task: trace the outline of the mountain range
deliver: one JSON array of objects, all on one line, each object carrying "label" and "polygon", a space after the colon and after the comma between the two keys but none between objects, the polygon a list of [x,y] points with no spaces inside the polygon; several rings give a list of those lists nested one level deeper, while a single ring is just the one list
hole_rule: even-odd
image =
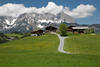
[{"label": "mountain range", "polygon": [[21,15],[17,17],[7,16],[0,16],[0,32],[5,33],[14,33],[12,32],[26,33],[38,28],[43,28],[50,25],[54,25],[54,26],[58,27],[61,22],[71,23],[74,24],[75,23],[75,19],[68,15],[63,12],[60,13],[56,15],[49,13],[37,14],[39,13],[27,13],[21,14]]}]

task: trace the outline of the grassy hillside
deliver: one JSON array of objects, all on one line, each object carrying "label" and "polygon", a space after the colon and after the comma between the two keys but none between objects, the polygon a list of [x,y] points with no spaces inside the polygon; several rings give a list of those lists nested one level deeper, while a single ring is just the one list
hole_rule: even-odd
[{"label": "grassy hillside", "polygon": [[0,44],[0,67],[100,67],[100,57],[99,55],[93,56],[95,55],[80,55],[74,54],[70,55],[59,53],[57,49],[58,49],[59,40],[57,36],[55,35],[47,34],[42,36],[36,37],[28,37],[18,40],[14,40],[4,44]]}]

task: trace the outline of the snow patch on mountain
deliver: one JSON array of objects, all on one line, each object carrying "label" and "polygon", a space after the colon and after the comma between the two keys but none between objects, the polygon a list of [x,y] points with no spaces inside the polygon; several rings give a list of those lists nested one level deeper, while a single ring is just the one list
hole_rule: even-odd
[{"label": "snow patch on mountain", "polygon": [[15,23],[16,19],[14,19],[11,21],[10,21],[6,19],[5,18],[5,23],[8,25],[13,25]]}]

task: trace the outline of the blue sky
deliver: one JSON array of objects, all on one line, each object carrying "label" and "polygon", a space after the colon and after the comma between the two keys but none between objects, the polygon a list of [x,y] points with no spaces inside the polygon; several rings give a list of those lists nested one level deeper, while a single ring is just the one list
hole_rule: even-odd
[{"label": "blue sky", "polygon": [[78,22],[76,23],[85,24],[92,24],[99,23],[100,25],[100,4],[99,6],[100,0],[0,0],[1,4],[0,2],[0,6],[1,6],[7,3],[11,3],[20,4],[24,4],[26,8],[27,7],[35,7],[40,8],[44,6],[45,7],[48,3],[49,2],[53,2],[57,4],[58,5],[62,5],[66,7],[70,7],[68,8],[73,9],[75,8],[79,5],[82,4],[87,5],[88,4],[93,5],[96,9],[96,10],[93,14],[93,16],[91,16],[84,18],[79,19],[75,20]]}]

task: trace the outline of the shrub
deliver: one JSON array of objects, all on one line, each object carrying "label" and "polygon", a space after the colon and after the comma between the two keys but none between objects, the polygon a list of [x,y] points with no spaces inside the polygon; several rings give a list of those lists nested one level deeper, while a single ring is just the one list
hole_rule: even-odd
[{"label": "shrub", "polygon": [[2,33],[0,33],[0,43],[3,43],[8,41],[8,37]]},{"label": "shrub", "polygon": [[66,24],[61,24],[59,28],[60,32],[61,37],[62,36],[66,36],[67,34],[67,28]]}]

